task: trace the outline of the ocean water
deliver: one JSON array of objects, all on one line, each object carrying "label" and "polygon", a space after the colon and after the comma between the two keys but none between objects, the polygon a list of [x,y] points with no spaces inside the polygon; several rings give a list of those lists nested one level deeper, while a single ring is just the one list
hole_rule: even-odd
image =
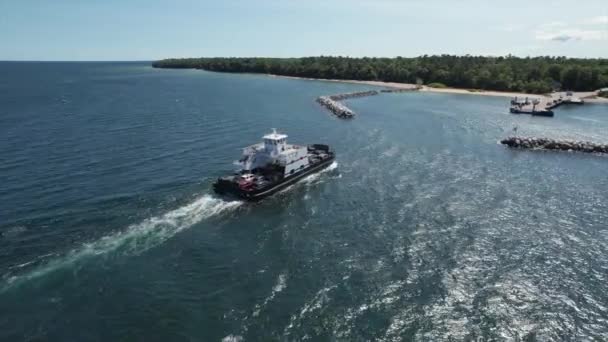
[{"label": "ocean water", "polygon": [[[426,341],[474,339],[497,340],[603,340],[608,334],[608,157],[571,153],[508,150],[496,142],[517,128],[517,134],[608,142],[608,106],[561,107],[554,118],[508,115],[508,98],[424,93],[389,94],[346,101],[359,115],[352,121],[338,120],[313,101],[317,96],[364,89],[368,86],[187,70],[156,70],[143,63],[0,63],[0,341],[369,341]],[[262,202],[252,204],[219,198],[209,190],[214,179],[232,169],[241,147],[256,142],[273,127],[289,134],[291,143],[330,143],[338,154],[333,166]]]}]

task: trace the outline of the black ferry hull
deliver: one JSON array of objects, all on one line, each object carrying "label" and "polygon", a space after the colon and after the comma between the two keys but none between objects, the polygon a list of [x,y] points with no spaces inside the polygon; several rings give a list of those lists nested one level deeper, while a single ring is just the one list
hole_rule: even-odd
[{"label": "black ferry hull", "polygon": [[549,110],[543,110],[535,111],[518,109],[513,107],[510,108],[510,113],[515,114],[530,114],[534,116],[540,116],[553,117],[554,115],[553,111]]},{"label": "black ferry hull", "polygon": [[329,166],[335,160],[335,156],[332,154],[327,158],[307,168],[281,180],[271,184],[266,187],[252,191],[243,190],[235,186],[234,183],[218,180],[213,186],[216,193],[224,195],[231,195],[250,201],[257,201],[272,195],[294,184],[305,177],[320,171]]}]

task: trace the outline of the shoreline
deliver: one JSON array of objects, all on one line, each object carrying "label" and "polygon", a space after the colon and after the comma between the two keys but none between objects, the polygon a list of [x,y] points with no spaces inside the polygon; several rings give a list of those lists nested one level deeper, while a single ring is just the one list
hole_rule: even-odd
[{"label": "shoreline", "polygon": [[[434,88],[423,85],[418,91],[425,92],[472,95],[503,97],[527,97],[531,98],[536,97],[550,97],[550,94],[533,94],[513,92],[494,91],[490,90],[451,88]],[[294,79],[314,81],[332,82],[343,83],[358,84],[390,88],[410,90],[415,91],[418,86],[414,84],[390,82],[376,81],[352,80],[332,79],[309,78],[305,77],[290,76],[271,74],[265,74],[271,77]],[[595,103],[608,104],[608,98],[594,97],[597,92],[573,92],[573,95],[582,99],[589,103]]]}]

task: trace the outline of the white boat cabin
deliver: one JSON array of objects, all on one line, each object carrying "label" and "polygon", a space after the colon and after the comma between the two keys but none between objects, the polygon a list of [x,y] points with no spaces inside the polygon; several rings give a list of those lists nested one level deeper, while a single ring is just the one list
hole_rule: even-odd
[{"label": "white boat cabin", "polygon": [[249,171],[266,166],[270,164],[277,164],[284,167],[284,176],[288,176],[308,166],[309,162],[308,155],[308,151],[306,146],[293,145],[287,144],[287,135],[278,133],[273,129],[272,133],[263,136],[263,142],[245,148],[243,152],[243,157],[240,161],[244,171]]}]

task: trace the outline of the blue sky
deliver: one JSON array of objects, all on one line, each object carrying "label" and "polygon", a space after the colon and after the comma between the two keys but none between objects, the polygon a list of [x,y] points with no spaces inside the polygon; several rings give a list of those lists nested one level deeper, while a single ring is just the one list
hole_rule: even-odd
[{"label": "blue sky", "polygon": [[608,57],[608,0],[565,1],[561,0],[494,1],[490,0],[415,0],[409,1],[387,0],[220,0],[211,1],[173,0],[0,0],[0,60],[150,60],[169,57],[222,56],[266,56],[289,57],[316,55],[383,56],[416,56],[424,54],[463,54],[504,55],[509,53],[520,56],[559,55],[578,57]]}]

